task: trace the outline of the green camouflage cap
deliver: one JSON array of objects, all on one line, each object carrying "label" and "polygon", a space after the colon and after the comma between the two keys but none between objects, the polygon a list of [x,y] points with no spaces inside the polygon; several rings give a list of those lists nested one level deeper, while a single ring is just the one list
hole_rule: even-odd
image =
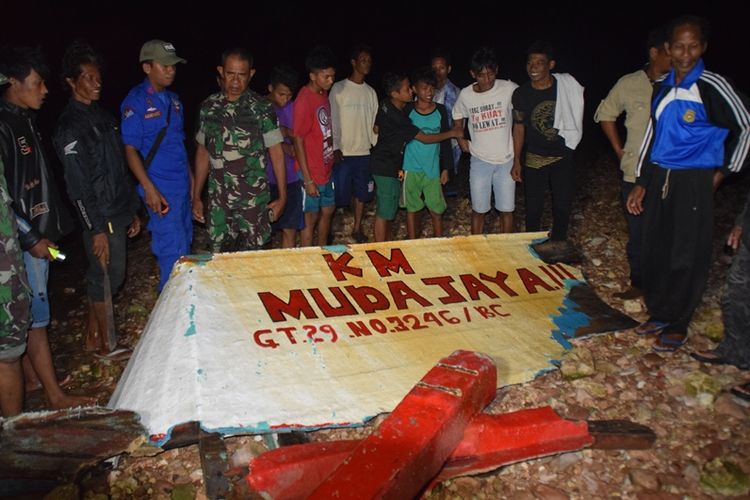
[{"label": "green camouflage cap", "polygon": [[6,76],[0,73],[0,85],[1,85],[5,84],[8,80]]},{"label": "green camouflage cap", "polygon": [[140,62],[149,61],[155,61],[165,65],[173,65],[179,63],[186,63],[186,60],[177,56],[174,46],[171,43],[161,40],[156,39],[145,42],[141,48],[139,60]]}]

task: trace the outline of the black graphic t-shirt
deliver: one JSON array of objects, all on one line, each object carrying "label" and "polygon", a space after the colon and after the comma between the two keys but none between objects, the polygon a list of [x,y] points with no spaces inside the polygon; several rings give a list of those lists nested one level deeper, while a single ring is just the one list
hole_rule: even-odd
[{"label": "black graphic t-shirt", "polygon": [[564,140],[553,126],[556,102],[557,82],[553,77],[553,85],[546,89],[540,90],[534,89],[528,81],[514,91],[512,100],[513,106],[514,121],[521,122],[525,125],[525,143],[526,153],[536,155],[548,157],[562,157],[571,154],[572,150],[566,147]]}]

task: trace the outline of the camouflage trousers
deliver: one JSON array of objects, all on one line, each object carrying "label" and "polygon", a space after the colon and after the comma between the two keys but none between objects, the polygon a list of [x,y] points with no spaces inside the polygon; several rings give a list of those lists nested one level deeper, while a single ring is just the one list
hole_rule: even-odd
[{"label": "camouflage trousers", "polygon": [[750,250],[742,243],[739,250],[733,259],[727,278],[722,297],[722,309],[724,328],[724,338],[716,350],[717,354],[735,365],[744,369],[750,368]]},{"label": "camouflage trousers", "polygon": [[[22,280],[18,272],[0,284],[0,361],[13,361],[21,357],[26,349],[26,341],[30,320],[30,299],[28,286]],[[25,271],[22,267],[19,272],[25,276]]]},{"label": "camouflage trousers", "polygon": [[269,241],[271,233],[270,221],[267,209],[267,205],[264,203],[260,205],[243,208],[229,208],[214,204],[210,205],[207,228],[213,252],[232,252],[259,249]]}]

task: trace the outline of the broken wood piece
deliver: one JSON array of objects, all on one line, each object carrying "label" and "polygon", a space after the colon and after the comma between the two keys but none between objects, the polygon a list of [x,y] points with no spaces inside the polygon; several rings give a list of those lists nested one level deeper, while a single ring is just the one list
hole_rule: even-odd
[{"label": "broken wood piece", "polygon": [[593,448],[602,449],[647,449],[651,447],[656,439],[655,433],[649,428],[643,425],[624,420],[609,420],[605,421],[588,421],[589,432],[594,439]]},{"label": "broken wood piece", "polygon": [[432,483],[432,485],[453,477],[490,471],[500,466],[547,455],[577,450],[591,445],[594,441],[588,431],[588,424],[584,421],[570,421],[562,418],[550,407],[543,407],[498,415],[482,414],[476,415],[467,429],[461,442],[452,453],[448,461]]},{"label": "broken wood piece", "polygon": [[122,410],[113,410],[101,407],[84,407],[48,412],[24,413],[8,419],[0,419],[0,491],[11,482],[33,479],[71,481],[84,469],[108,458],[124,453],[135,441],[143,439],[146,432],[140,422],[140,417],[134,412]]},{"label": "broken wood piece", "polygon": [[[562,418],[549,406],[497,415],[479,414],[475,416],[465,430],[463,439],[449,457],[440,473],[431,483],[429,488],[436,486],[439,482],[459,476],[490,471],[509,464],[538,457],[574,451],[588,447],[609,449],[614,442],[608,438],[628,429],[639,430],[639,439],[625,439],[618,441],[623,449],[639,449],[654,441],[647,438],[652,432],[648,428],[625,421],[618,421],[618,425],[613,427],[607,423],[566,420]],[[306,499],[322,481],[359,445],[360,440],[343,440],[341,441],[318,442],[272,450],[252,459],[249,465],[250,471],[247,480],[251,490],[274,499]]]},{"label": "broken wood piece", "polygon": [[436,364],[412,389],[372,434],[360,442],[350,454],[310,495],[311,499],[348,498],[411,498],[418,494],[437,473],[463,436],[465,427],[473,417],[494,399],[496,390],[496,368],[492,359],[483,354],[466,351],[456,351]]},{"label": "broken wood piece", "polygon": [[221,435],[218,433],[210,433],[200,430],[199,447],[199,452],[203,474],[204,483],[207,497],[211,499],[226,498],[230,488],[229,482],[225,474],[228,469],[228,457],[226,447]]}]

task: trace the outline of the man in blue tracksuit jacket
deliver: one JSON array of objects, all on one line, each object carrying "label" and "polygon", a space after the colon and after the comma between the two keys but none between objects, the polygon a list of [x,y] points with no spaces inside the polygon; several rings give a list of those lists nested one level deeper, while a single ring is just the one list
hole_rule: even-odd
[{"label": "man in blue tracksuit jacket", "polygon": [[[158,261],[160,274],[159,291],[163,288],[174,264],[178,258],[189,253],[192,240],[192,226],[190,200],[190,172],[187,154],[184,143],[184,111],[178,96],[167,89],[174,81],[177,63],[186,63],[184,59],[178,57],[172,44],[159,40],[150,40],[143,45],[140,54],[140,61],[146,77],[144,81],[132,89],[121,104],[121,129],[128,165],[139,184],[137,189],[147,208],[149,216],[148,228],[152,238],[152,250]],[[144,162],[163,127],[167,127],[166,133],[149,166],[145,167]]]},{"label": "man in blue tracksuit jacket", "polygon": [[747,99],[736,91],[726,79],[715,73],[705,70],[702,56],[707,47],[708,28],[704,20],[689,15],[673,20],[670,39],[665,46],[674,66],[669,74],[655,85],[652,106],[652,118],[642,145],[637,174],[637,184],[629,196],[627,204],[628,211],[635,215],[643,213],[643,238],[642,259],[644,280],[643,288],[650,319],[635,329],[637,334],[659,334],[653,349],[660,351],[674,351],[686,341],[688,325],[705,289],[711,263],[713,222],[713,192],[725,175],[738,172],[745,164],[750,146],[750,116]]}]

